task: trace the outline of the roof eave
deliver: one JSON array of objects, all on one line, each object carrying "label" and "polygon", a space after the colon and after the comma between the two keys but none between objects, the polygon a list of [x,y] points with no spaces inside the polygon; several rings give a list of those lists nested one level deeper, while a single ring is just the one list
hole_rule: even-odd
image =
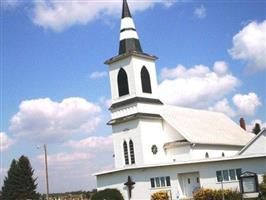
[{"label": "roof eave", "polygon": [[99,176],[114,173],[123,171],[128,170],[135,170],[149,168],[163,167],[174,166],[182,165],[195,164],[213,162],[219,162],[235,160],[251,159],[258,158],[262,158],[266,157],[266,154],[256,154],[252,155],[244,155],[246,156],[241,155],[237,155],[229,157],[213,158],[204,159],[198,160],[193,160],[181,162],[165,163],[158,164],[152,165],[141,166],[135,167],[137,166],[132,167],[128,167],[117,169],[99,172],[97,172],[92,175],[97,176]]},{"label": "roof eave", "polygon": [[158,58],[158,57],[144,53],[133,51],[134,52],[129,52],[119,55],[113,57],[105,61],[104,64],[110,65],[111,64],[115,62],[126,58],[130,56],[134,56],[147,59],[152,60],[157,60]]},{"label": "roof eave", "polygon": [[265,130],[266,132],[266,128],[262,128],[261,132],[260,132],[254,137],[242,148],[238,154],[239,155],[241,155],[244,151],[245,153],[246,149],[248,149],[250,145],[252,145],[260,136],[261,135],[262,135]]}]

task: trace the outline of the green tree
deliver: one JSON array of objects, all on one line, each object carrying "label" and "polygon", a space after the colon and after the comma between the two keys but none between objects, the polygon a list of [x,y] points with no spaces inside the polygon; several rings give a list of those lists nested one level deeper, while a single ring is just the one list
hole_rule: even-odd
[{"label": "green tree", "polygon": [[20,173],[19,180],[19,186],[20,184],[19,191],[19,199],[37,199],[38,197],[37,193],[36,192],[37,184],[35,183],[37,178],[33,178],[34,172],[34,171],[31,166],[30,162],[28,158],[24,156],[21,156],[19,159],[18,163],[19,173]]},{"label": "green tree", "polygon": [[5,200],[17,199],[18,194],[17,193],[17,188],[19,173],[17,162],[15,159],[13,159],[10,166],[9,171],[8,169],[7,177],[5,177],[2,189],[2,199]]},{"label": "green tree", "polygon": [[31,166],[30,162],[28,158],[24,156],[21,156],[17,162],[14,158],[11,164],[10,168],[8,172],[7,177],[5,177],[4,183],[2,189],[2,199],[5,200],[19,200],[34,199],[32,200],[38,199],[38,193],[37,195],[36,190],[37,184],[35,183],[37,178],[33,178],[34,171]]},{"label": "green tree", "polygon": [[253,133],[257,135],[261,130],[260,124],[259,123],[255,123],[255,125],[253,129],[252,130]]}]

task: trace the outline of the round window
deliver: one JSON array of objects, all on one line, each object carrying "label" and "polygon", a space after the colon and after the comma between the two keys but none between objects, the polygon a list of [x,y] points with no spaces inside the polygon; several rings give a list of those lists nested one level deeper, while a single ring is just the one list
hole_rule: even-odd
[{"label": "round window", "polygon": [[158,150],[158,149],[156,145],[152,145],[151,150],[154,155],[157,154]]}]

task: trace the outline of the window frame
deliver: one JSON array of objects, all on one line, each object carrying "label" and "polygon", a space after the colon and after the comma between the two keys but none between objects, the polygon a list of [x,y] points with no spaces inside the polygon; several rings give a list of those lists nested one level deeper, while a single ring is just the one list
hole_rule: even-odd
[{"label": "window frame", "polygon": [[130,158],[131,164],[135,164],[135,159],[134,144],[133,142],[130,138],[129,143],[129,148]]},{"label": "window frame", "polygon": [[150,178],[150,185],[151,189],[166,188],[172,187],[171,186],[171,181],[170,176],[159,176],[161,177],[157,176],[159,177],[154,177]]},{"label": "window frame", "polygon": [[[229,176],[230,180],[234,181],[237,180],[236,171],[236,169],[229,169]],[[233,172],[233,176],[230,175],[232,175],[231,172]],[[232,179],[233,178],[235,179]]]},{"label": "window frame", "polygon": [[150,178],[151,188],[155,188],[155,178]]},{"label": "window frame", "polygon": [[157,188],[161,187],[160,182],[160,177],[155,177],[155,184],[156,188]]},{"label": "window frame", "polygon": [[123,143],[123,147],[124,157],[124,163],[125,165],[129,165],[129,158],[128,145],[126,141],[124,139]]},{"label": "window frame", "polygon": [[171,187],[171,180],[170,176],[166,176],[166,185],[167,187]]},{"label": "window frame", "polygon": [[[240,176],[242,172],[242,168],[230,168],[232,169],[228,169],[218,170],[216,172],[216,181],[217,183],[221,183],[222,181],[224,182],[228,182],[239,181],[239,176]],[[231,173],[233,169],[234,172],[233,173],[235,178],[232,178]],[[228,180],[225,179],[225,175],[227,172]]]}]

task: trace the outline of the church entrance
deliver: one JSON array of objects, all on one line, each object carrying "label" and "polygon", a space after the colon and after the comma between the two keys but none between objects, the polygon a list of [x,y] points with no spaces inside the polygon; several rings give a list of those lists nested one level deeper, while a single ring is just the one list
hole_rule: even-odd
[{"label": "church entrance", "polygon": [[180,174],[180,179],[181,185],[183,196],[189,198],[193,197],[193,192],[200,188],[200,184],[199,173],[197,172],[192,172],[194,173],[190,173]]}]

